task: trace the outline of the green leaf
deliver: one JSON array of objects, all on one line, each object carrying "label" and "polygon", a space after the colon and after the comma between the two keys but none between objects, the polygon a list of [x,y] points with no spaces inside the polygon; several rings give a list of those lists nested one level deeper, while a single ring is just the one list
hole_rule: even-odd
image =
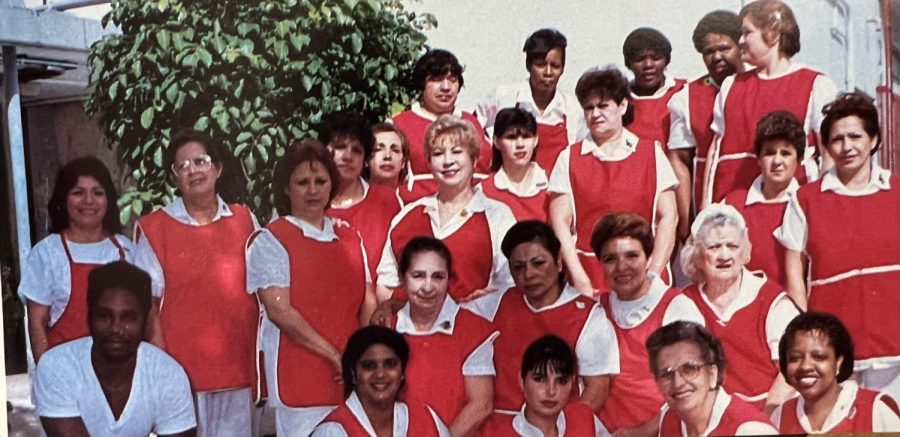
[{"label": "green leaf", "polygon": [[136,216],[140,216],[142,211],[143,207],[141,200],[139,198],[135,198],[130,205]]},{"label": "green leaf", "polygon": [[284,59],[288,58],[289,50],[286,42],[282,41],[277,41],[273,46],[273,51],[276,57],[280,59]]},{"label": "green leaf", "polygon": [[108,92],[108,93],[110,100],[115,100],[116,98],[119,85],[119,82],[112,82],[109,87]]},{"label": "green leaf", "polygon": [[171,35],[169,31],[163,29],[156,33],[156,38],[158,42],[160,47],[163,51],[168,50],[171,38]]},{"label": "green leaf", "polygon": [[200,47],[197,51],[197,55],[199,59],[207,68],[211,67],[213,60],[211,53],[204,48]]},{"label": "green leaf", "polygon": [[313,85],[313,81],[311,77],[309,76],[304,76],[301,78],[301,82],[303,87],[307,92],[311,90]]},{"label": "green leaf", "polygon": [[302,34],[296,33],[298,34],[294,34],[290,37],[290,41],[295,50],[299,52],[303,50],[310,42],[310,38],[307,34]]},{"label": "green leaf", "polygon": [[253,135],[249,132],[242,132],[236,137],[236,142],[241,143],[243,143],[249,140]]},{"label": "green leaf", "polygon": [[141,125],[144,129],[148,129],[151,127],[155,113],[154,107],[150,106],[145,109],[141,114],[140,119]]},{"label": "green leaf", "polygon": [[179,95],[179,90],[177,82],[173,82],[166,90],[165,94],[167,100],[171,103],[175,103]]},{"label": "green leaf", "polygon": [[361,36],[357,33],[353,33],[350,35],[352,50],[354,54],[359,54],[362,49],[362,40]]},{"label": "green leaf", "polygon": [[206,116],[202,116],[195,122],[194,129],[200,131],[206,131],[209,125],[209,118]]}]

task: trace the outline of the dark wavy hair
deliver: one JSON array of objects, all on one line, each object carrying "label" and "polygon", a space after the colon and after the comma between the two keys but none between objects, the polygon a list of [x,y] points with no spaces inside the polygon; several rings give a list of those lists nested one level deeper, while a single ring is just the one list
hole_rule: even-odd
[{"label": "dark wavy hair", "polygon": [[337,195],[340,177],[331,154],[325,146],[317,140],[303,140],[294,143],[276,165],[272,183],[273,197],[273,203],[280,216],[290,215],[291,211],[290,196],[285,192],[290,182],[291,175],[300,164],[316,162],[320,163],[327,171],[331,182],[331,190],[329,194],[329,203]]},{"label": "dark wavy hair", "polygon": [[[404,376],[409,359],[409,346],[403,336],[392,329],[381,326],[373,325],[360,328],[350,336],[341,358],[343,384],[345,397],[349,396],[356,388],[355,367],[367,349],[376,344],[381,344],[392,350],[400,360],[402,372]],[[401,382],[400,390],[402,391],[405,385],[405,377]]]},{"label": "dark wavy hair", "polygon": [[[535,117],[529,112],[523,109],[514,107],[500,109],[495,118],[493,134],[492,157],[492,172],[497,172],[502,166],[502,154],[496,143],[498,139],[503,137],[508,130],[519,129],[537,136],[537,123]],[[532,154],[531,161],[535,160],[538,144]]]},{"label": "dark wavy hair", "polygon": [[206,133],[192,129],[188,128],[180,130],[173,136],[164,152],[164,168],[174,178],[173,167],[176,154],[181,147],[190,142],[196,142],[202,145],[207,155],[209,155],[213,164],[221,168],[222,172],[215,185],[216,192],[226,203],[234,203],[247,204],[249,197],[245,175],[242,166],[230,151],[221,143],[215,140]]},{"label": "dark wavy hair", "polygon": [[664,348],[682,342],[689,342],[695,344],[700,350],[702,359],[706,364],[717,365],[717,388],[721,385],[725,375],[726,361],[724,350],[718,338],[697,323],[684,321],[676,321],[654,331],[646,341],[645,345],[649,355],[650,372],[654,375],[658,374],[657,362],[660,351]]},{"label": "dark wavy hair", "polygon": [[590,245],[598,260],[600,256],[602,247],[609,241],[616,238],[630,237],[638,241],[644,251],[646,256],[649,257],[653,249],[653,238],[650,224],[643,218],[637,214],[625,212],[612,212],[604,215],[594,226],[591,236]]},{"label": "dark wavy hair", "polygon": [[733,12],[725,10],[716,10],[705,15],[698,23],[693,32],[692,39],[696,51],[702,53],[704,42],[704,38],[709,34],[716,34],[728,36],[736,45],[741,37],[741,21],[737,14]]},{"label": "dark wavy hair", "polygon": [[[576,85],[575,92],[580,104],[584,105],[591,97],[598,96],[602,99],[612,99],[616,104],[620,104],[625,100],[629,98],[630,92],[629,83],[626,77],[616,67],[609,66],[601,69],[591,70],[584,73],[579,79]],[[630,125],[634,118],[634,114],[633,105],[629,105],[623,117],[622,121],[624,126]]]},{"label": "dark wavy hair", "polygon": [[827,145],[829,141],[832,127],[834,123],[846,117],[855,116],[862,120],[864,129],[870,137],[878,136],[878,140],[869,154],[873,154],[880,148],[881,142],[881,138],[879,126],[878,111],[870,98],[859,92],[851,92],[849,93],[841,93],[835,100],[824,107],[822,111],[825,116],[822,121],[820,127],[822,142]]},{"label": "dark wavy hair", "polygon": [[118,193],[112,180],[111,174],[103,163],[97,158],[93,156],[85,156],[72,160],[59,169],[57,173],[52,194],[47,206],[50,223],[49,231],[53,233],[60,233],[69,227],[69,214],[67,208],[67,200],[69,191],[76,185],[79,177],[84,176],[94,178],[104,189],[107,199],[107,209],[102,222],[102,226],[105,231],[113,234],[122,232],[122,225],[119,220]]},{"label": "dark wavy hair", "polygon": [[760,119],[756,126],[756,135],[754,141],[754,149],[757,156],[760,156],[764,143],[775,140],[782,140],[787,142],[793,146],[797,154],[798,161],[803,159],[806,142],[806,134],[803,128],[802,122],[792,113],[788,111],[778,110],[767,114]]},{"label": "dark wavy hair", "polygon": [[667,65],[670,63],[672,47],[668,39],[659,31],[655,29],[647,27],[641,27],[631,32],[626,38],[623,43],[623,54],[626,67],[628,67],[643,51],[648,50],[656,52],[663,56]]},{"label": "dark wavy hair", "polygon": [[804,332],[817,332],[827,336],[829,344],[834,351],[836,359],[842,356],[843,360],[838,371],[837,379],[839,383],[845,381],[852,375],[854,367],[854,346],[850,333],[837,317],[828,313],[809,311],[796,316],[787,326],[779,342],[778,348],[779,352],[779,368],[782,374],[787,378],[788,351],[793,347],[797,333]]},{"label": "dark wavy hair", "polygon": [[[516,223],[508,230],[501,243],[501,251],[508,260],[513,252],[520,244],[528,243],[537,243],[551,254],[555,262],[559,262],[561,254],[561,243],[551,227],[547,223],[537,220],[524,220]],[[561,287],[565,284],[566,278],[566,270],[564,266],[558,277],[558,282]]]},{"label": "dark wavy hair", "polygon": [[442,77],[448,74],[455,76],[458,80],[461,89],[464,84],[464,80],[463,76],[464,68],[453,53],[442,49],[431,49],[421,56],[414,67],[411,77],[411,86],[419,96],[424,91],[425,85],[429,77]]},{"label": "dark wavy hair", "polygon": [[356,138],[363,146],[364,154],[364,161],[368,161],[372,154],[375,139],[373,133],[366,120],[356,110],[346,110],[327,115],[324,118],[322,126],[319,132],[319,140],[327,146],[333,141],[342,137]]},{"label": "dark wavy hair", "polygon": [[529,67],[537,60],[542,60],[546,57],[548,53],[554,49],[560,48],[563,65],[565,64],[565,58],[567,43],[567,39],[562,33],[555,29],[548,28],[544,28],[536,31],[527,38],[522,51],[526,53],[526,66]]}]

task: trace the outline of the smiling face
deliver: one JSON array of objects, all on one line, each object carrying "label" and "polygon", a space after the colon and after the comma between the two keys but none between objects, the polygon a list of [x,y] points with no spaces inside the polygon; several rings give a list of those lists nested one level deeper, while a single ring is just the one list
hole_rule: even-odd
[{"label": "smiling face", "polygon": [[521,167],[529,165],[538,142],[537,136],[533,133],[527,130],[520,128],[507,129],[501,137],[495,139],[495,144],[500,151],[504,165],[516,167]]},{"label": "smiling face", "polygon": [[763,31],[755,25],[749,17],[745,17],[742,22],[741,29],[741,36],[739,42],[742,61],[754,66],[762,66],[778,49],[777,44],[771,44],[766,42]]},{"label": "smiling face", "polygon": [[222,172],[221,164],[209,163],[207,151],[203,145],[196,141],[190,141],[181,145],[175,154],[175,184],[185,198],[211,195],[215,194],[215,185]]},{"label": "smiling face", "polygon": [[718,370],[716,366],[707,363],[703,360],[700,348],[691,341],[681,341],[661,349],[656,359],[656,383],[667,404],[682,418],[698,409],[703,409],[711,413],[713,403],[715,398]]},{"label": "smiling face", "polygon": [[66,210],[70,227],[75,227],[86,230],[97,230],[102,228],[104,218],[107,212],[108,200],[106,191],[100,183],[92,176],[79,176],[74,186],[69,189],[66,199]]},{"label": "smiling face", "polygon": [[528,65],[529,79],[529,83],[533,91],[545,93],[554,93],[557,87],[559,81],[564,71],[564,61],[562,49],[558,48],[554,48],[548,52],[546,56],[542,59],[536,59]]},{"label": "smiling face", "polygon": [[586,124],[595,143],[599,145],[618,134],[623,128],[622,120],[628,106],[628,100],[624,99],[618,105],[614,100],[607,98],[603,98],[598,95],[593,95],[586,99],[582,107]]},{"label": "smiling face", "polygon": [[655,50],[645,49],[640,52],[631,61],[627,67],[634,73],[633,91],[639,95],[651,95],[657,91],[663,84],[665,79],[665,69],[667,65],[665,56]]},{"label": "smiling face", "polygon": [[739,229],[731,225],[722,225],[710,228],[703,241],[699,242],[701,249],[698,254],[700,258],[698,269],[702,272],[706,283],[726,283],[739,279],[743,266],[749,261],[750,245]]},{"label": "smiling face", "polygon": [[351,136],[342,135],[334,139],[328,144],[328,148],[332,153],[335,165],[337,168],[341,178],[341,184],[349,184],[359,179],[363,170],[365,150],[359,139]]},{"label": "smiling face", "polygon": [[853,115],[839,119],[831,125],[830,137],[826,141],[826,150],[834,161],[838,173],[842,178],[849,178],[856,174],[862,169],[870,165],[872,150],[878,142],[878,136],[869,136],[864,127],[863,120],[857,116]]},{"label": "smiling face", "polygon": [[448,134],[435,138],[429,161],[433,175],[439,186],[439,191],[443,188],[453,188],[470,185],[474,169],[474,161],[464,146],[457,143],[452,135]]},{"label": "smiling face", "polygon": [[426,80],[422,96],[422,106],[428,111],[436,115],[450,114],[454,111],[456,102],[460,88],[459,81],[457,77],[450,72],[442,76],[429,76]]},{"label": "smiling face", "polygon": [[392,406],[397,398],[402,383],[403,375],[401,360],[392,349],[380,343],[376,343],[368,347],[355,365],[356,392],[363,406],[369,405]]},{"label": "smiling face", "polygon": [[559,274],[562,270],[562,260],[555,259],[551,253],[538,242],[531,241],[520,244],[513,249],[509,258],[509,268],[515,284],[525,295],[532,306],[541,307],[548,305],[556,301],[562,292],[559,283]]},{"label": "smiling face", "polygon": [[533,371],[529,371],[524,379],[519,379],[524,394],[525,402],[525,412],[526,418],[537,416],[554,423],[559,414],[568,402],[574,381],[571,375],[561,375],[549,366],[546,374],[538,374]]},{"label": "smiling face", "polygon": [[449,273],[446,260],[437,253],[430,252],[420,252],[412,257],[409,267],[405,273],[403,282],[408,294],[410,306],[425,313],[435,313],[440,310],[448,291],[449,285]]},{"label": "smiling face", "polygon": [[787,352],[786,381],[798,391],[808,402],[817,400],[827,394],[835,394],[839,389],[837,381],[837,374],[843,361],[843,357],[836,357],[834,348],[827,335],[820,331],[815,330],[811,331],[799,331],[795,333],[792,346]]},{"label": "smiling face", "polygon": [[380,132],[375,134],[375,143],[373,152],[369,162],[370,174],[371,182],[395,185],[398,181],[403,164],[403,155],[401,139],[397,133],[393,132]]},{"label": "smiling face", "polygon": [[761,149],[758,163],[765,185],[770,184],[781,187],[789,184],[794,175],[799,164],[796,148],[787,141],[780,139],[774,139],[763,142]]},{"label": "smiling face", "polygon": [[112,288],[104,291],[89,313],[89,329],[94,342],[91,352],[97,354],[107,361],[112,362],[123,362],[135,357],[144,333],[145,318],[137,298],[129,291],[118,288]]},{"label": "smiling face", "polygon": [[291,215],[302,219],[314,225],[322,220],[330,195],[332,182],[327,169],[319,161],[306,161],[297,165],[291,174],[285,191],[289,198],[291,207]]},{"label": "smiling face", "polygon": [[707,33],[703,39],[701,52],[702,58],[708,72],[712,78],[717,84],[721,84],[725,78],[737,72],[741,67],[741,51],[736,42],[729,36],[716,33]]},{"label": "smiling face", "polygon": [[611,239],[605,242],[598,257],[603,267],[607,284],[616,294],[619,299],[627,301],[638,299],[644,296],[649,289],[650,282],[647,276],[648,259],[639,240],[631,237],[620,237]]}]

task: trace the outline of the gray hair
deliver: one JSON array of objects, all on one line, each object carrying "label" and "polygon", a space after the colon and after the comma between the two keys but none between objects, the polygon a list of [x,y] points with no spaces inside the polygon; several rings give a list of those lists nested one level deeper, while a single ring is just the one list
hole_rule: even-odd
[{"label": "gray hair", "polygon": [[738,211],[729,205],[721,205],[715,204],[703,210],[696,218],[691,228],[692,232],[680,252],[680,262],[682,270],[686,276],[696,283],[705,282],[705,277],[697,265],[698,259],[707,238],[713,229],[727,226],[732,227],[740,232],[741,236],[740,244],[747,250],[747,259],[743,260],[744,265],[749,261],[749,243],[748,230],[745,221]]}]

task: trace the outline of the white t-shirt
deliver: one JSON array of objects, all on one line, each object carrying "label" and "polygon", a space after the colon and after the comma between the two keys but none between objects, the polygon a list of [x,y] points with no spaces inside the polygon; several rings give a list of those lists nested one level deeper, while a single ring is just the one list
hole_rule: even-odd
[{"label": "white t-shirt", "polygon": [[[630,301],[621,301],[615,292],[610,294],[609,299],[614,321],[620,328],[629,329],[641,324],[656,308],[669,288],[656,274],[648,273],[651,283],[650,289],[643,297]],[[677,321],[690,321],[705,327],[705,320],[697,307],[692,300],[683,294],[679,294],[672,299],[664,313],[662,326]]]},{"label": "white t-shirt", "polygon": [[507,108],[517,107],[531,113],[539,124],[554,126],[565,122],[569,144],[575,143],[588,135],[581,106],[574,94],[557,89],[553,98],[541,114],[534,100],[528,80],[518,83],[499,86],[492,95],[477,105],[476,115],[489,137],[493,137],[493,131],[496,114],[502,109]]},{"label": "white t-shirt", "polygon": [[[22,280],[18,289],[19,295],[33,302],[50,307],[50,325],[54,325],[66,308],[71,292],[71,272],[69,262],[59,234],[50,234],[33,247],[22,267]],[[90,264],[104,264],[120,260],[119,248],[108,238],[99,242],[83,244],[66,241],[74,262]],[[133,262],[134,248],[130,240],[123,235],[115,235],[116,239],[124,251],[126,261]]]},{"label": "white t-shirt", "polygon": [[137,360],[130,395],[119,419],[115,420],[91,363],[92,337],[86,337],[65,343],[49,350],[38,363],[34,384],[35,405],[38,415],[47,418],[81,418],[91,436],[129,436],[148,435],[152,432],[159,434],[176,434],[196,427],[194,408],[189,381],[182,367],[171,357],[160,349],[148,343],[142,342],[137,350]]},{"label": "white t-shirt", "polygon": [[[690,95],[689,86],[692,81],[688,81],[683,88],[674,94],[672,96],[667,104],[670,116],[670,125],[669,138],[667,146],[668,150],[685,149],[696,149],[697,145],[697,141],[691,128]],[[714,81],[707,79],[711,82],[712,86],[719,87]],[[705,156],[698,157],[705,160]]]},{"label": "white t-shirt", "polygon": [[[415,432],[417,430],[409,430],[409,417],[408,406],[402,402],[395,402],[393,410],[393,431],[392,435],[395,437],[405,437],[411,434],[409,431]],[[346,404],[348,408],[359,423],[366,431],[370,437],[376,436],[374,429],[355,391],[346,399]],[[349,437],[342,425],[336,422],[323,422],[317,426],[312,434],[312,437]],[[438,432],[438,437],[449,437],[450,433],[446,426],[431,408],[427,407],[431,415]]]}]

